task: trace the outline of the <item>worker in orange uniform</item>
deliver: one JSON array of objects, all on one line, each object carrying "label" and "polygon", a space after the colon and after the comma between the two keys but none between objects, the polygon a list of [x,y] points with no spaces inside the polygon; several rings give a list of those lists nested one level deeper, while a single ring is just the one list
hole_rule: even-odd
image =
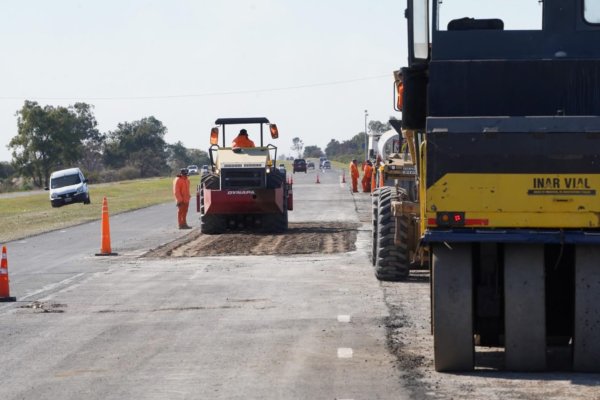
[{"label": "worker in orange uniform", "polygon": [[358,184],[359,172],[358,168],[357,161],[356,159],[353,159],[350,164],[349,166],[351,179],[352,181],[352,192],[356,193],[357,191],[358,193]]},{"label": "worker in orange uniform", "polygon": [[371,183],[373,172],[373,168],[372,164],[370,160],[367,160],[365,165],[364,168],[364,174],[362,180],[362,184],[363,192],[368,194],[371,190]]},{"label": "worker in orange uniform", "polygon": [[255,147],[255,145],[253,141],[248,138],[248,134],[246,130],[247,129],[241,129],[237,137],[233,140],[232,145],[233,148],[251,148]]},{"label": "worker in orange uniform", "polygon": [[173,183],[173,191],[176,201],[176,205],[178,209],[178,219],[179,229],[192,229],[188,225],[186,221],[187,214],[191,197],[190,192],[190,183],[188,177],[188,171],[186,168],[182,168]]}]

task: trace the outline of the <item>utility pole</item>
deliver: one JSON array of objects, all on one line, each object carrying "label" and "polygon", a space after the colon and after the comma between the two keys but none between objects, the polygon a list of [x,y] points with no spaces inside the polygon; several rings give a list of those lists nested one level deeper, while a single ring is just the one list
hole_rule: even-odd
[{"label": "utility pole", "polygon": [[368,139],[367,126],[368,110],[366,110],[364,111],[365,115],[365,155],[365,160],[368,160]]}]

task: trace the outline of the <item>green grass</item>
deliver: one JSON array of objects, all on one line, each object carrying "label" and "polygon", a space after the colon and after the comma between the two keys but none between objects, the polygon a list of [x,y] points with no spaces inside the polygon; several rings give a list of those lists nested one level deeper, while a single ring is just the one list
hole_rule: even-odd
[{"label": "green grass", "polygon": [[[174,201],[172,191],[172,184],[173,178],[156,178],[152,179],[127,181],[106,184],[90,185],[90,195],[92,204],[86,205],[79,203],[57,208],[51,207],[47,192],[42,194],[34,194],[16,197],[0,198],[0,243],[62,228],[101,218],[102,198],[107,197],[109,213],[111,215],[170,201]],[[199,179],[194,175],[191,179],[191,190],[193,195]]]}]

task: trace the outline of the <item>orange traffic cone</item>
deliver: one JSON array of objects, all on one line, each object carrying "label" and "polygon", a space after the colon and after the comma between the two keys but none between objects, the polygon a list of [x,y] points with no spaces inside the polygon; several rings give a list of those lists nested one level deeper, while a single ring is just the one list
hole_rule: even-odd
[{"label": "orange traffic cone", "polygon": [[101,236],[101,249],[100,253],[96,253],[96,256],[105,256],[116,255],[118,254],[111,251],[111,247],[109,219],[108,206],[106,197],[104,197],[102,205]]},{"label": "orange traffic cone", "polygon": [[2,246],[2,256],[0,266],[0,302],[12,302],[16,301],[16,298],[10,296],[9,279],[8,271],[7,252],[6,246]]},{"label": "orange traffic cone", "polygon": [[345,171],[343,171],[342,179],[342,183],[346,183],[345,175]]},{"label": "orange traffic cone", "polygon": [[319,174],[317,174],[316,177],[316,182],[314,183],[319,184],[320,184]]}]

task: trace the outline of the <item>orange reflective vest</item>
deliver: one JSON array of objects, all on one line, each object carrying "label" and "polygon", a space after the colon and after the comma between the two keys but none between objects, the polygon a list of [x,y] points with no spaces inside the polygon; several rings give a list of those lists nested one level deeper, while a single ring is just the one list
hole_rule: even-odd
[{"label": "orange reflective vest", "polygon": [[235,147],[242,148],[250,148],[255,147],[255,145],[253,141],[249,139],[246,135],[239,135],[233,140],[232,145],[232,147],[237,148]]},{"label": "orange reflective vest", "polygon": [[373,167],[370,165],[366,164],[364,170],[364,179],[366,180],[370,180],[372,176],[373,172]]},{"label": "orange reflective vest", "polygon": [[353,179],[358,179],[359,175],[359,171],[357,166],[355,163],[351,162],[349,167],[350,171],[350,174]]},{"label": "orange reflective vest", "polygon": [[173,186],[173,193],[175,197],[177,203],[188,203],[191,197],[190,192],[190,183],[188,177],[183,175],[179,175],[174,179]]}]

